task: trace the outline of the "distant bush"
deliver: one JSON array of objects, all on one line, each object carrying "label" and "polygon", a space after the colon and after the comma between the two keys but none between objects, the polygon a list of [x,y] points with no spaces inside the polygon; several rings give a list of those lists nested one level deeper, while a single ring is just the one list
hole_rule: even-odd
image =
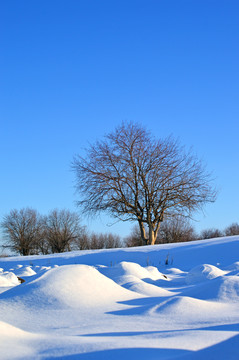
[{"label": "distant bush", "polygon": [[182,242],[186,242],[196,240],[197,238],[195,231],[188,219],[180,216],[177,216],[163,222],[160,229],[158,237],[158,243],[165,243]]},{"label": "distant bush", "polygon": [[207,239],[220,237],[224,236],[224,233],[218,229],[214,228],[208,228],[210,229],[205,229],[201,231],[199,238],[200,239]]},{"label": "distant bush", "polygon": [[227,227],[224,231],[225,235],[228,236],[239,235],[239,224],[237,223],[232,223],[231,225]]},{"label": "distant bush", "polygon": [[89,234],[85,232],[85,233],[81,235],[75,243],[77,250],[77,248],[81,250],[94,249],[103,249],[114,248],[118,248],[122,247],[122,243],[120,237],[111,233],[104,234],[102,233],[96,234],[98,233],[91,233]]},{"label": "distant bush", "polygon": [[222,231],[216,228],[210,228],[202,230],[200,234],[199,239],[205,239],[216,238],[220,237],[227,236],[239,235],[239,224],[237,223],[233,223],[227,227],[223,230]]},{"label": "distant bush", "polygon": [[2,254],[0,254],[0,258],[3,258],[8,257],[10,256],[4,253]]},{"label": "distant bush", "polygon": [[124,239],[124,245],[127,247],[135,247],[144,245],[142,243],[140,232],[138,226],[135,225],[132,229],[130,234],[126,237]]}]

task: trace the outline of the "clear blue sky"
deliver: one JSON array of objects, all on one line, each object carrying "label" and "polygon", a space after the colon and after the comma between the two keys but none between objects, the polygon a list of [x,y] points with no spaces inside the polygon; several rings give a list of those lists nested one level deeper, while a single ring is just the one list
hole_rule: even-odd
[{"label": "clear blue sky", "polygon": [[[0,186],[0,219],[13,208],[33,207],[43,214],[54,208],[67,208],[76,212],[75,202],[78,198],[74,193],[74,174],[69,167],[74,155],[81,152],[87,144],[101,138],[124,120],[136,121],[147,127],[157,138],[172,134],[188,147],[193,146],[194,151],[207,165],[207,170],[212,171],[219,194],[215,204],[206,206],[204,214],[197,214],[195,226],[197,230],[215,226],[222,229],[233,222],[239,222],[238,206],[239,202],[239,168],[238,164],[239,146],[239,0],[83,0],[10,0],[0,2],[0,162],[1,169]],[[127,234],[132,225],[118,224],[110,228],[106,225],[115,221],[104,217],[90,221],[82,218],[82,223],[88,225],[90,230]]]}]

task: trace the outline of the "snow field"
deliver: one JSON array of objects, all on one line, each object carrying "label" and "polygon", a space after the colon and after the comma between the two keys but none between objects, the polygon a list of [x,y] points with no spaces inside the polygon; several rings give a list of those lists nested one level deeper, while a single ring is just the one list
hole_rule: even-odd
[{"label": "snow field", "polygon": [[[239,262],[237,258],[239,251],[239,237],[233,237],[209,241],[204,240],[186,244],[175,244],[127,249],[67,253],[49,256],[20,257],[1,259],[0,268],[0,344],[1,348],[0,359],[113,359],[152,359],[224,359],[235,360],[239,358]],[[173,264],[166,266],[161,259],[166,257],[168,253],[174,260]],[[21,284],[18,277],[24,278],[25,282]]]}]

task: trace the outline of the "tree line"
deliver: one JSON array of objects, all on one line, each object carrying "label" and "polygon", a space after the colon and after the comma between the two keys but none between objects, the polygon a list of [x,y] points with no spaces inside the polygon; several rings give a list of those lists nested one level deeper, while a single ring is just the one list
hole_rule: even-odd
[{"label": "tree line", "polygon": [[28,208],[24,208],[19,210],[14,209],[7,215],[3,219],[1,224],[4,240],[3,248],[9,249],[15,253],[26,255],[60,253],[67,251],[106,248],[121,247],[120,237],[112,234],[103,234],[89,233],[86,228],[80,224],[80,219],[78,214],[65,209],[61,210],[55,209],[50,211],[48,215],[41,215],[34,209]]},{"label": "tree line", "polygon": [[[61,253],[66,251],[79,250],[99,249],[127,247],[143,245],[140,232],[138,227],[134,226],[130,234],[122,240],[119,235],[108,233],[90,233],[85,226],[81,226],[79,215],[66,209],[61,210],[55,209],[51,211],[45,216],[40,215],[36,210],[29,208],[25,208],[18,210],[13,210],[2,219],[1,226],[4,236],[4,243],[3,247],[21,255],[34,255],[56,253]],[[179,242],[183,242],[227,236],[239,235],[239,224],[234,223],[227,227],[222,231],[218,229],[214,228],[202,230],[200,234],[197,234],[192,224],[187,218],[181,216],[177,216],[166,220],[162,223],[155,242],[157,244]]]}]

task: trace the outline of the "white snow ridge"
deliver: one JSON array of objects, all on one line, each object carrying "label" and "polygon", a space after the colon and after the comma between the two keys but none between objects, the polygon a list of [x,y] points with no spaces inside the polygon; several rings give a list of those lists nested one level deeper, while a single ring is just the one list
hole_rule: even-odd
[{"label": "white snow ridge", "polygon": [[[125,360],[133,359],[142,360],[170,359],[185,360],[195,359],[216,360],[239,360],[239,236],[186,243],[150,246],[133,248],[86,251],[40,256],[1,258],[0,270],[0,360],[19,359],[29,360],[35,359],[96,360],[100,359]],[[172,265],[165,265],[165,259],[169,255],[173,260]]]}]

